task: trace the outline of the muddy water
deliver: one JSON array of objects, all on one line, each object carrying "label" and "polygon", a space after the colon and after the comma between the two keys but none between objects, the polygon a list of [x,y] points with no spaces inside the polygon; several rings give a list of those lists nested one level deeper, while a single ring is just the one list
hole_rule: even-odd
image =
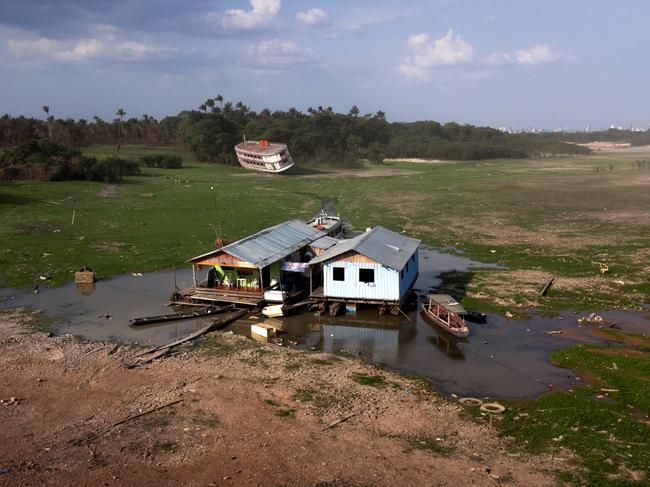
[{"label": "muddy water", "polygon": [[[145,274],[140,277],[129,274],[100,280],[95,285],[94,289],[79,288],[73,283],[54,288],[41,288],[36,295],[30,290],[19,290],[5,289],[0,292],[0,307],[24,307],[43,310],[46,316],[53,318],[52,331],[57,334],[71,334],[94,340],[106,340],[137,344],[162,345],[192,332],[201,327],[199,320],[190,320],[170,323],[163,326],[129,327],[129,320],[138,317],[174,313],[173,309],[165,306],[173,289],[173,275],[171,270]],[[175,273],[179,287],[191,285],[192,276],[191,270],[186,269]]]},{"label": "muddy water", "polygon": [[[588,327],[577,327],[577,316],[569,312],[554,320],[535,316],[530,320],[510,320],[490,314],[486,324],[470,324],[471,335],[465,340],[453,337],[427,322],[419,313],[411,312],[408,317],[378,316],[377,309],[366,309],[341,317],[317,316],[311,313],[304,313],[281,319],[284,344],[297,342],[297,348],[323,350],[329,352],[346,352],[402,372],[422,375],[431,379],[444,392],[466,395],[501,397],[533,397],[555,387],[567,388],[580,383],[571,371],[554,367],[547,360],[553,350],[580,341],[598,341],[589,334]],[[173,287],[172,271],[163,271],[140,276],[124,275],[99,281],[93,290],[78,289],[73,283],[50,289],[41,289],[37,295],[28,290],[0,290],[0,307],[27,307],[45,310],[46,316],[57,317],[62,320],[52,327],[54,333],[79,335],[92,340],[108,340],[149,345],[164,344],[190,333],[204,325],[204,320],[191,320],[136,328],[129,326],[129,320],[136,317],[171,313],[171,309],[165,306]],[[416,286],[423,294],[440,283],[439,274],[452,270],[472,272],[470,268],[487,265],[428,249],[420,249],[420,275]],[[625,330],[649,332],[650,322],[639,313],[612,311],[605,315]],[[191,283],[191,270],[176,271],[177,284],[182,287]],[[250,320],[232,324],[230,330],[250,336]],[[552,336],[545,332],[560,329],[566,330],[564,335]]]}]

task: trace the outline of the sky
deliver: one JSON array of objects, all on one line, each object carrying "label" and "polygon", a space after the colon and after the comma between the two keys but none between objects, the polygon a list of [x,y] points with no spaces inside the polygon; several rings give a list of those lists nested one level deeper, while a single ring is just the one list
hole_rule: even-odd
[{"label": "sky", "polygon": [[383,110],[390,121],[438,120],[480,125],[571,129],[606,128],[611,125],[650,127],[650,2],[646,0],[459,0],[293,0],[1,0],[0,5],[0,113],[44,117],[41,107],[46,104],[56,118],[113,118],[118,107],[126,110],[128,117],[146,114],[160,118],[199,106],[204,100],[221,95],[228,101],[242,101],[255,110],[330,106],[345,113],[354,104],[365,114]]}]

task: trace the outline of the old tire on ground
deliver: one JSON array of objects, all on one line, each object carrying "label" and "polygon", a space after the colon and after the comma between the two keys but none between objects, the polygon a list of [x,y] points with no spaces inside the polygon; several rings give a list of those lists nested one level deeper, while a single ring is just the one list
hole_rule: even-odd
[{"label": "old tire on ground", "polygon": [[487,413],[494,414],[499,414],[503,413],[506,409],[506,407],[498,403],[494,402],[495,403],[485,403],[480,406],[480,410]]},{"label": "old tire on ground", "polygon": [[459,400],[459,404],[460,403],[467,406],[482,406],[484,402],[480,399],[471,397],[465,397],[460,399]]}]

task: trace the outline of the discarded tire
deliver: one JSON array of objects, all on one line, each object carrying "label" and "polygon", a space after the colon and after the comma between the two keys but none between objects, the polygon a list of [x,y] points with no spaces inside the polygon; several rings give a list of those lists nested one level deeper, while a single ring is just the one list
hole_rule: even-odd
[{"label": "discarded tire", "polygon": [[498,403],[485,403],[480,406],[480,410],[487,413],[494,414],[499,414],[503,413],[506,409],[506,407]]},{"label": "discarded tire", "polygon": [[459,401],[460,403],[467,406],[481,406],[483,405],[483,401],[481,399],[470,397],[460,398]]}]

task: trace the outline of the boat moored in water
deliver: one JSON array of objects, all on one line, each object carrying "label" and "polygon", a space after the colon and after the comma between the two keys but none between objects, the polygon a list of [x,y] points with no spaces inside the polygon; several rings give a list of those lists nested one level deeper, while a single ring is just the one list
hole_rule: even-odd
[{"label": "boat moored in water", "polygon": [[467,337],[469,334],[469,330],[462,316],[466,311],[455,299],[448,295],[442,294],[428,294],[422,304],[422,312],[426,318],[444,330],[456,337]]},{"label": "boat moored in water", "polygon": [[295,164],[292,159],[286,144],[274,143],[264,140],[258,141],[245,141],[240,143],[235,146],[235,151],[238,161],[242,167],[260,172],[273,173],[280,173],[286,171]]}]

